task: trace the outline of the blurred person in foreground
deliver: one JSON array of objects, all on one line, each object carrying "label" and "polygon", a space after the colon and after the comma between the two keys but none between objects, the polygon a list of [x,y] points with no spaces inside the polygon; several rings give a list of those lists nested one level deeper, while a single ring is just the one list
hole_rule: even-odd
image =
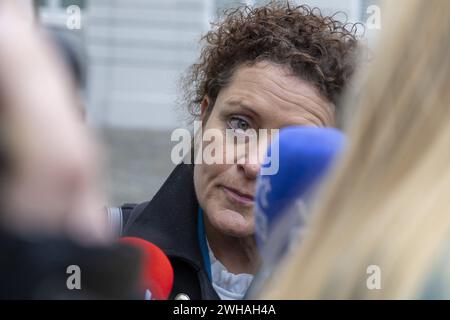
[{"label": "blurred person in foreground", "polygon": [[[73,84],[61,57],[49,42],[26,17],[14,1],[0,1],[0,8],[0,171],[0,299],[133,298],[139,267],[139,255],[134,250],[107,246],[112,240],[105,217],[101,213],[102,198],[97,183],[97,161],[93,143],[86,130],[79,112]],[[79,290],[70,290],[68,282],[70,266],[80,267],[81,275]]]},{"label": "blurred person in foreground", "polygon": [[404,0],[386,3],[387,23],[384,28],[371,71],[361,78],[361,88],[349,96],[349,104],[359,109],[350,131],[348,153],[317,200],[316,210],[312,213],[309,232],[297,249],[283,263],[259,297],[272,299],[450,299],[450,58],[450,2],[435,0],[425,2],[420,0]]},{"label": "blurred person in foreground", "polygon": [[[336,126],[339,114],[338,101],[354,70],[358,43],[354,26],[345,24],[332,17],[323,16],[317,8],[313,10],[306,6],[295,6],[283,1],[259,7],[243,7],[225,12],[223,16],[203,38],[201,55],[185,78],[185,104],[196,120],[201,120],[203,132],[213,128],[226,137],[226,130],[232,131],[234,137],[246,139],[261,129],[278,129],[294,125],[329,127]],[[165,251],[174,266],[175,278],[171,298],[210,299],[242,299],[248,289],[259,266],[260,257],[255,243],[254,200],[256,180],[260,170],[259,153],[264,154],[266,150],[248,148],[246,152],[236,153],[232,163],[220,164],[194,164],[184,162],[178,165],[152,200],[133,207],[123,207],[127,219],[124,234],[140,237],[155,243]],[[238,145],[235,141],[223,143],[223,150]],[[203,148],[196,147],[201,154],[212,143],[204,141]]]}]

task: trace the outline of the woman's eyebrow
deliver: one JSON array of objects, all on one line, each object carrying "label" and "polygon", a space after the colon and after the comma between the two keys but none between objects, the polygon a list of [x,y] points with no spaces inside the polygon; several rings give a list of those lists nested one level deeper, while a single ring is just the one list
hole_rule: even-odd
[{"label": "woman's eyebrow", "polygon": [[248,104],[242,101],[238,100],[233,100],[226,102],[227,105],[233,107],[238,107],[251,114],[258,119],[262,118],[261,117],[261,115],[253,109],[255,109],[255,108]]}]

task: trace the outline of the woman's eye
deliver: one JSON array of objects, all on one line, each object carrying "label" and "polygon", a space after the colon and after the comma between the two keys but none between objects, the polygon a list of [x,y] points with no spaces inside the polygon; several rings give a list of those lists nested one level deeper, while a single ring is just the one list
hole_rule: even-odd
[{"label": "woman's eye", "polygon": [[251,127],[249,123],[245,120],[241,118],[233,117],[229,122],[230,128],[236,131],[241,131],[245,133],[247,130],[251,129]]}]

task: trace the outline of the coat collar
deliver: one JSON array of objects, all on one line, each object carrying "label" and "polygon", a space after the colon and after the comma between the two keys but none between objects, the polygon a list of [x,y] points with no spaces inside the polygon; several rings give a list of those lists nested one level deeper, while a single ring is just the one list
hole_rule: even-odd
[{"label": "coat collar", "polygon": [[128,231],[128,233],[147,240],[153,243],[159,247],[169,256],[181,258],[191,263],[197,270],[202,268],[202,257],[198,242],[197,227],[197,214],[199,206],[195,192],[193,177],[193,165],[181,163],[177,166],[170,175],[164,184],[138,217]]}]

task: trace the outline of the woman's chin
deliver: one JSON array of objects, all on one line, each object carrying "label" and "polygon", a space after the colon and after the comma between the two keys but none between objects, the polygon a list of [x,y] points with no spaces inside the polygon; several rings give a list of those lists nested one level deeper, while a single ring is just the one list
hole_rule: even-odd
[{"label": "woman's chin", "polygon": [[224,209],[226,210],[221,210],[210,216],[208,218],[215,229],[226,235],[239,238],[251,236],[254,234],[254,229],[253,216],[249,216],[247,217],[236,211],[228,209]]}]

